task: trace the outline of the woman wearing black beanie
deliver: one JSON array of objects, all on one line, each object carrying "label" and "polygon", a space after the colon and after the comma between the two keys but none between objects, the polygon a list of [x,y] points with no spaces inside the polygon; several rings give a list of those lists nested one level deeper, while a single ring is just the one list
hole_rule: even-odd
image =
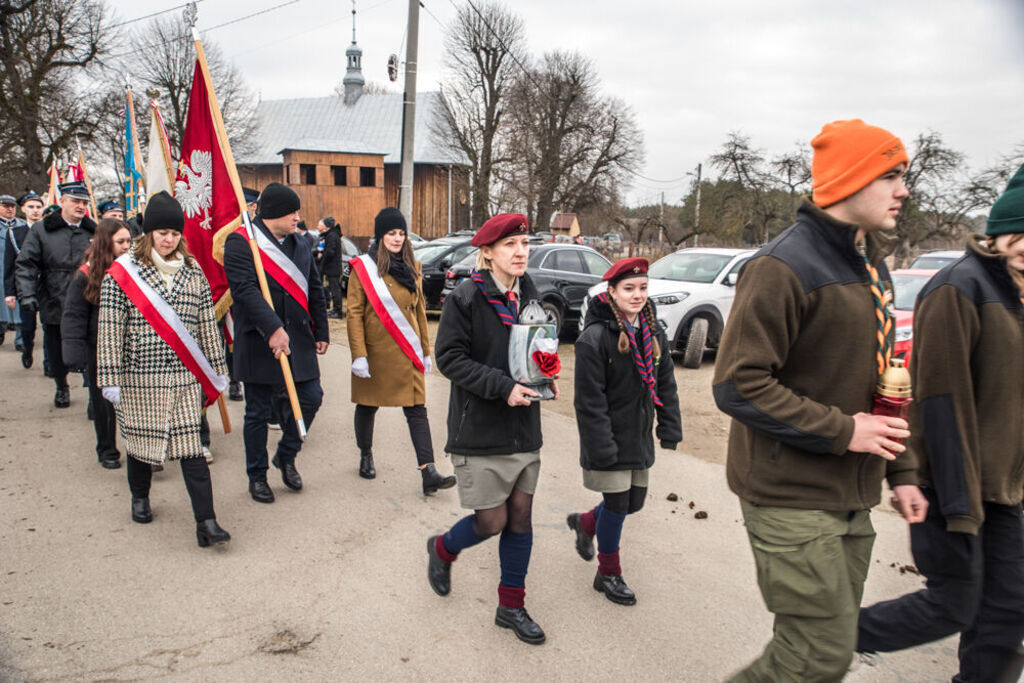
[{"label": "woman wearing black beanie", "polygon": [[432,368],[423,294],[421,265],[415,259],[407,234],[406,221],[398,209],[387,207],[375,217],[374,240],[367,254],[350,260],[352,275],[349,279],[347,328],[352,356],[352,400],[356,405],[354,421],[357,442],[361,454],[359,472],[361,477],[371,479],[376,476],[372,454],[373,430],[377,409],[382,406],[401,406],[407,420],[422,478],[422,490],[426,495],[455,485],[455,476],[443,476],[436,470],[425,404],[425,376]]}]

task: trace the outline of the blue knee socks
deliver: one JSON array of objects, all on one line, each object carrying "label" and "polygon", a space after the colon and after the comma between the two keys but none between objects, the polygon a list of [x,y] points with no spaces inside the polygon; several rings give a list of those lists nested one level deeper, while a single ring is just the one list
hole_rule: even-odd
[{"label": "blue knee socks", "polygon": [[460,520],[445,534],[441,538],[444,548],[452,555],[456,555],[466,548],[473,546],[480,543],[486,539],[477,535],[473,527],[473,523],[474,515],[468,515]]},{"label": "blue knee socks", "polygon": [[596,525],[596,535],[599,553],[613,553],[619,550],[622,527],[626,516],[613,511],[603,506],[598,506],[602,508],[597,516]]},{"label": "blue knee socks", "polygon": [[516,587],[524,587],[531,554],[533,537],[532,530],[525,533],[515,533],[505,529],[501,534],[499,544],[499,557],[501,569],[501,577],[500,582],[503,586]]}]

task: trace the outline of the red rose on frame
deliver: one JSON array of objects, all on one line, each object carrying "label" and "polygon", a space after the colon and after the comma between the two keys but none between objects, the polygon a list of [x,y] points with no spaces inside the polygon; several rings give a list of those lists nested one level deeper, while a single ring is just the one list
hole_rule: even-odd
[{"label": "red rose on frame", "polygon": [[533,352],[532,359],[537,365],[541,373],[545,376],[553,379],[557,377],[561,369],[561,365],[559,357],[557,353],[546,353],[538,350]]}]

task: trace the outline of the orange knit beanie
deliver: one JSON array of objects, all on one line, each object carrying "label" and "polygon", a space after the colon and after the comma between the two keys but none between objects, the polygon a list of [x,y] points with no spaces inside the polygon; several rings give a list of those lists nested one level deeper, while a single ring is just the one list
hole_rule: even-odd
[{"label": "orange knit beanie", "polygon": [[855,193],[900,163],[908,162],[908,156],[901,140],[888,131],[865,123],[859,119],[835,121],[824,125],[821,131],[811,142],[813,150],[812,173],[813,184],[812,195],[813,202],[820,207],[827,207]]}]

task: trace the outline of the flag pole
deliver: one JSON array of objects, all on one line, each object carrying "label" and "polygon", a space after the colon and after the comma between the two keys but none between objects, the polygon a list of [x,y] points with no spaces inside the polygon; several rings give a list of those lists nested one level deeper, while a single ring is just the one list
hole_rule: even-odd
[{"label": "flag pole", "polygon": [[138,210],[139,192],[139,182],[135,180],[134,173],[138,172],[141,177],[142,185],[148,184],[145,174],[145,166],[139,171],[139,165],[142,160],[141,152],[138,145],[138,137],[134,107],[133,90],[130,85],[125,85],[127,100],[127,110],[130,129],[132,140],[132,152],[135,163],[135,168],[131,169],[132,174],[131,181],[134,191],[134,202],[136,214]]},{"label": "flag pole", "polygon": [[[192,34],[197,54],[211,106],[215,129],[220,140],[227,168],[241,213],[242,220],[252,253],[257,277],[263,297],[272,310],[273,304],[253,226],[247,210],[237,169],[228,140],[220,109],[217,101],[205,55],[198,32],[193,25]],[[307,435],[307,431],[298,399],[290,364],[287,354],[282,353],[279,357],[285,386],[300,439],[304,441]]]},{"label": "flag pole", "polygon": [[97,212],[92,185],[85,165],[83,152],[77,135],[75,136],[78,156],[78,164],[87,188],[89,196],[93,220],[98,221],[100,217]]},{"label": "flag pole", "polygon": [[[160,112],[159,105],[155,100],[151,100],[150,104],[151,108],[151,116],[155,121],[158,126],[159,134],[159,144],[162,146],[164,163],[170,187],[173,188],[175,184],[175,175],[173,167],[172,169],[170,146],[162,116]],[[153,144],[151,140],[150,144]]]}]

